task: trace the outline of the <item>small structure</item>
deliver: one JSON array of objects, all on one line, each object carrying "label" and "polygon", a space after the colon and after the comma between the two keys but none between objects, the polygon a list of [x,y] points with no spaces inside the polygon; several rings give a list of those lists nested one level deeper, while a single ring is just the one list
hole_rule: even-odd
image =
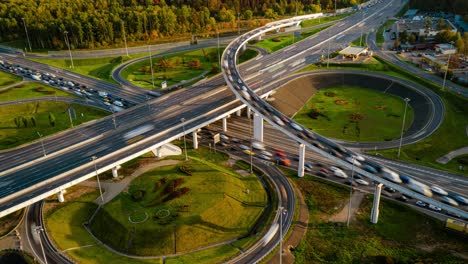
[{"label": "small structure", "polygon": [[418,12],[418,9],[408,9],[403,16],[403,18],[412,19],[415,17]]},{"label": "small structure", "polygon": [[443,54],[444,55],[455,54],[457,50],[455,46],[451,45],[452,44],[442,43],[444,44],[439,44],[435,45],[435,50],[439,53]]},{"label": "small structure", "polygon": [[421,58],[421,60],[429,65],[433,66],[435,68],[440,71],[441,70],[445,70],[446,66],[446,61],[442,61],[435,57],[431,55],[425,54],[423,54]]},{"label": "small structure", "polygon": [[353,61],[359,58],[359,56],[363,54],[366,55],[368,50],[366,47],[350,46],[347,47],[339,52],[339,54],[342,54],[344,58],[351,58]]}]

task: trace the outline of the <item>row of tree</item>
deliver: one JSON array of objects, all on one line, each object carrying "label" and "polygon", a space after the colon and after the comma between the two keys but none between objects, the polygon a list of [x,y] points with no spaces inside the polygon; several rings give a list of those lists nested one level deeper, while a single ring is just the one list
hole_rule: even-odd
[{"label": "row of tree", "polygon": [[410,8],[423,10],[428,11],[443,11],[458,14],[463,16],[468,14],[468,1],[464,0],[410,0]]},{"label": "row of tree", "polygon": [[356,5],[366,0],[165,0],[97,0],[93,1],[79,0],[63,0],[59,1],[39,0],[13,0],[9,1],[0,1],[0,42],[23,40],[26,48],[26,30],[33,49],[44,48],[64,49],[68,44],[66,38],[68,37],[71,48],[90,48],[104,46],[121,45],[125,38],[129,41],[153,41],[163,37],[186,36],[192,34],[213,34],[216,30],[223,31],[237,30],[239,19],[244,24],[259,18],[272,19],[282,16],[329,11],[338,8]]}]

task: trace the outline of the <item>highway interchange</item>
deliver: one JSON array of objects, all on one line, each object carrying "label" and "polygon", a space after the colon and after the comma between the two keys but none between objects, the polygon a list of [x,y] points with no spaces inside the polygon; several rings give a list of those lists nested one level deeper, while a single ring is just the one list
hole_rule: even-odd
[{"label": "highway interchange", "polygon": [[[180,120],[181,116],[186,119],[185,127],[186,133],[216,118],[220,115],[241,105],[227,88],[220,75],[196,87],[173,93],[115,114],[117,128],[114,128],[111,116],[47,138],[44,142],[49,153],[57,152],[61,155],[52,154],[43,158],[39,142],[17,149],[0,153],[2,179],[0,186],[4,186],[0,198],[2,211],[15,203],[26,200],[46,191],[57,187],[72,179],[76,179],[83,175],[92,173],[93,169],[90,158],[95,155],[99,157],[98,166],[103,167],[125,158],[129,154],[150,148],[157,142],[173,139],[179,134],[183,133]],[[360,33],[360,29],[345,30],[352,25],[358,25],[361,18],[361,14],[355,14],[337,25],[289,48],[271,55],[259,57],[244,64],[239,71],[241,75],[262,92],[273,90],[278,87],[281,82],[266,83],[265,80],[273,80],[295,71],[304,65],[317,61],[329,36],[335,36],[330,49],[335,50],[356,38]],[[143,91],[136,91],[129,88],[120,93],[120,87],[61,70],[27,61],[22,58],[1,54],[1,58],[11,62],[46,71],[54,71],[56,75],[68,78],[91,87],[105,87],[117,95],[137,104],[148,100]],[[154,123],[154,129],[145,134],[150,140],[128,146],[122,135],[147,122]],[[375,29],[385,18],[386,14],[393,14],[400,9],[389,2],[383,11],[384,2],[373,7],[379,11],[369,10],[369,14],[385,12],[377,18],[368,19],[363,27]],[[4,199],[9,195],[27,187],[30,191],[26,195],[9,200]],[[63,175],[49,184],[36,189],[34,185],[63,173]],[[283,59],[292,57],[301,62],[297,64],[291,63],[282,63]],[[300,58],[295,50],[309,50],[306,54],[302,53]],[[89,144],[99,141],[99,146]],[[69,171],[78,167],[80,171]],[[260,69],[264,69],[262,74],[258,74]],[[86,140],[86,144],[80,143]],[[23,165],[28,162],[32,164]]]}]

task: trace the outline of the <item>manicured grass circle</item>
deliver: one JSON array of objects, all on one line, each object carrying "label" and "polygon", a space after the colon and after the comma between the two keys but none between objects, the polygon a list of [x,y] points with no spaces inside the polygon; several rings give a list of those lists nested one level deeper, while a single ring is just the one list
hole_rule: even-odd
[{"label": "manicured grass circle", "polygon": [[[405,102],[399,97],[364,88],[347,86],[343,87],[328,88],[319,90],[316,95],[310,98],[304,107],[300,109],[294,117],[296,121],[324,136],[343,140],[361,142],[383,141],[395,139],[400,136],[405,104]],[[409,128],[413,119],[413,111],[409,105],[406,114],[405,129]]]}]

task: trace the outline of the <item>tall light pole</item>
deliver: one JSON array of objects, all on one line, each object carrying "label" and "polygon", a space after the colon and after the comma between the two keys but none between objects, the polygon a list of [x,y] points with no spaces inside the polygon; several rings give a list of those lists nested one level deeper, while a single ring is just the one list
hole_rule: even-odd
[{"label": "tall light pole", "polygon": [[397,157],[400,158],[400,155],[402,143],[403,131],[404,131],[406,115],[407,108],[408,102],[411,100],[408,98],[406,98],[404,99],[405,103],[404,114],[403,119],[401,131],[400,141],[399,144],[398,153]]},{"label": "tall light pole", "polygon": [[114,129],[118,129],[117,128],[116,120],[115,113],[114,111],[112,118],[113,123],[114,127]]},{"label": "tall light pole", "polygon": [[183,130],[183,135],[184,147],[185,157],[185,161],[188,161],[187,150],[186,144],[185,131],[185,118],[181,118],[180,121],[182,122]]},{"label": "tall light pole", "polygon": [[[444,76],[442,90],[443,92],[445,88],[446,78],[448,72],[450,60],[451,54],[449,54],[447,62],[447,65],[446,70]],[[454,43],[453,41],[449,43],[452,45],[453,48],[453,43]]]},{"label": "tall light pole", "polygon": [[335,1],[335,6],[334,4],[335,8],[334,16],[336,16],[336,9],[337,11],[336,6],[336,0]]},{"label": "tall light pole", "polygon": [[[362,45],[363,28],[365,26],[361,26],[360,42],[360,44],[359,46],[361,47]],[[364,10],[362,10],[362,19],[361,23],[363,22],[364,18],[364,14],[365,14]]]},{"label": "tall light pole", "polygon": [[123,35],[124,41],[126,52],[126,56],[129,57],[128,48],[126,39],[125,28],[124,23],[125,22],[121,21],[122,25]]},{"label": "tall light pole", "polygon": [[103,195],[100,183],[99,177],[98,175],[96,162],[97,156],[92,156],[91,160],[92,159],[93,160],[95,171],[96,176],[99,189],[100,193],[101,201],[104,202]]},{"label": "tall light pole", "polygon": [[283,215],[287,213],[287,210],[282,206],[279,207],[280,213],[280,225],[279,230],[280,228],[280,240],[279,257],[279,263],[282,264],[282,250],[283,252],[282,246],[283,236],[282,232],[283,220]]},{"label": "tall light pole", "polygon": [[64,31],[66,43],[68,47],[69,51],[69,54],[71,62],[71,67],[73,70],[74,66],[73,60],[71,52],[70,44],[68,36],[68,31]]},{"label": "tall light pole", "polygon": [[220,52],[220,45],[219,36],[219,32],[220,31],[216,30],[217,38],[217,46],[218,62],[218,66],[220,73],[221,71],[221,67]]},{"label": "tall light pole", "polygon": [[330,40],[331,42],[330,35],[330,31],[328,31],[328,45],[327,60],[327,69],[329,66],[330,50]]},{"label": "tall light pole", "polygon": [[154,90],[155,86],[154,81],[154,76],[152,62],[152,56],[151,52],[150,45],[148,45],[148,51],[150,59],[150,66],[152,81],[152,87]]},{"label": "tall light pole", "polygon": [[347,216],[347,227],[349,227],[350,218],[351,210],[352,200],[353,182],[354,170],[355,156],[352,156],[352,167],[351,176],[350,193],[349,202]]},{"label": "tall light pole", "polygon": [[253,135],[252,122],[252,117],[249,121],[250,133],[250,153],[251,151],[250,156],[250,173],[253,173],[253,141],[252,143],[253,139]]},{"label": "tall light pole", "polygon": [[42,137],[43,135],[37,131],[36,131],[38,135],[40,138],[42,148],[44,157],[48,155],[46,154],[44,146]]},{"label": "tall light pole", "polygon": [[41,227],[43,226],[37,226],[35,229],[36,233],[38,234],[39,238],[38,238],[40,245],[44,260],[44,263],[47,264],[47,261],[45,252],[43,247],[42,240],[40,236],[40,232],[42,231],[43,233],[44,229]]},{"label": "tall light pole", "polygon": [[26,34],[29,47],[30,52],[32,52],[31,44],[30,41],[26,25],[24,16],[22,19],[24,26]]}]

